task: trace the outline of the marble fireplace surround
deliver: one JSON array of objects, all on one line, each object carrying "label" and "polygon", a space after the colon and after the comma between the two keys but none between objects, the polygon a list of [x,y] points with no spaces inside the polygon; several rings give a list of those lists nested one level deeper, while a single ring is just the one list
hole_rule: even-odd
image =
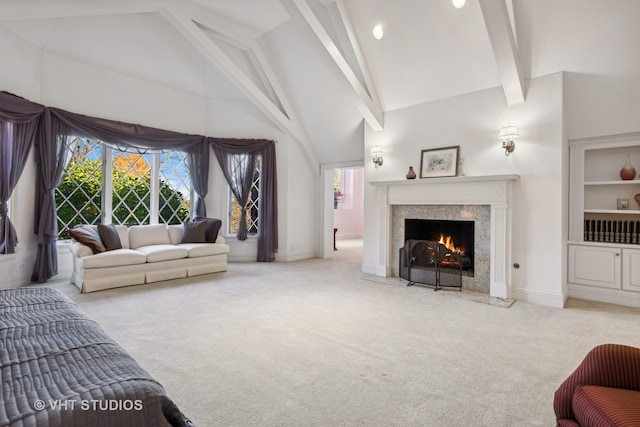
[{"label": "marble fireplace surround", "polygon": [[462,220],[474,222],[474,246],[473,250],[474,262],[474,272],[472,276],[463,271],[462,284],[463,289],[489,294],[490,254],[490,207],[486,205],[419,205],[391,205],[391,238],[390,242],[391,248],[391,277],[399,277],[399,249],[405,245],[405,219]]},{"label": "marble fireplace surround", "polygon": [[[376,186],[376,211],[380,234],[379,249],[384,252],[382,257],[384,276],[391,277],[398,268],[393,263],[397,263],[398,255],[394,253],[397,249],[398,244],[392,242],[400,237],[394,236],[394,210],[396,214],[396,224],[404,212],[434,212],[429,206],[441,206],[435,212],[447,212],[458,209],[460,215],[466,215],[464,206],[483,205],[489,209],[490,213],[486,226],[489,230],[488,261],[488,291],[491,297],[510,298],[511,223],[511,183],[518,179],[519,175],[493,175],[482,176],[419,179],[395,181],[376,181],[369,184]],[[463,282],[463,287],[486,292],[486,284],[475,283],[465,287]],[[467,210],[479,215],[479,219],[484,218],[482,206]],[[476,249],[483,249],[478,247],[478,234],[476,231]],[[422,205],[426,208],[414,208],[410,205]]]}]

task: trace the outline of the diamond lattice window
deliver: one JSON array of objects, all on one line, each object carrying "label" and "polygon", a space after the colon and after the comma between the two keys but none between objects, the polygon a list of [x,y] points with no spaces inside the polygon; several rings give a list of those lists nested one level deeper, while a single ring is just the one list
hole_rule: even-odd
[{"label": "diamond lattice window", "polygon": [[[183,153],[179,152],[156,153],[152,154],[128,152],[110,148],[100,142],[77,138],[72,143],[68,149],[68,160],[62,180],[55,192],[59,230],[58,239],[69,239],[68,230],[78,224],[97,224],[107,220],[115,224],[133,225],[155,223],[177,224],[186,220],[190,214],[191,182]],[[104,170],[109,168],[111,173],[104,174]]]},{"label": "diamond lattice window", "polygon": [[[256,162],[256,167],[254,172],[250,194],[246,207],[247,215],[246,214],[248,233],[250,235],[256,235],[259,230],[259,217],[260,187],[261,159],[259,156]],[[241,212],[240,205],[230,190],[230,213],[229,230],[230,234],[237,234],[239,227],[239,223]],[[234,165],[233,169],[244,168],[247,160],[246,156],[242,155],[234,155]]]},{"label": "diamond lattice window", "polygon": [[101,221],[102,203],[102,178],[103,146],[96,141],[76,138],[68,148],[68,155],[70,159],[62,179],[55,191],[55,198],[57,210],[58,226],[59,239],[69,239],[68,230],[78,224],[96,224]]},{"label": "diamond lattice window", "polygon": [[191,198],[191,183],[190,178],[186,164],[186,155],[181,152],[160,153],[159,210],[160,222],[168,224],[179,224],[185,221],[189,217]]},{"label": "diamond lattice window", "polygon": [[112,170],[113,182],[112,202],[113,210],[112,222],[116,224],[133,225],[150,223],[151,173],[151,155],[126,152],[118,150],[113,150],[113,166]]}]

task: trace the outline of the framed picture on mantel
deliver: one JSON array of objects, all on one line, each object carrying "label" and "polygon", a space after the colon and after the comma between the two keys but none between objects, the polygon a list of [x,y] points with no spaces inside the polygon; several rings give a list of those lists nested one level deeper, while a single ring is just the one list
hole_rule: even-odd
[{"label": "framed picture on mantel", "polygon": [[422,150],[421,157],[420,178],[449,177],[457,176],[458,172],[458,166],[459,146],[452,146],[443,148]]}]

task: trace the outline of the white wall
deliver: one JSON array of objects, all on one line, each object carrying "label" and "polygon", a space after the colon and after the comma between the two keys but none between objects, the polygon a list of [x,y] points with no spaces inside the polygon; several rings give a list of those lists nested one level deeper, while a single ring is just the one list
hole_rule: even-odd
[{"label": "white wall", "polygon": [[[367,163],[365,170],[365,181],[403,180],[410,165],[419,171],[421,150],[426,149],[459,145],[464,175],[471,176],[506,174],[517,174],[521,177],[513,186],[513,234],[512,261],[520,264],[520,269],[512,269],[512,295],[518,298],[553,306],[562,306],[564,301],[562,290],[565,268],[563,262],[566,208],[563,199],[563,158],[566,147],[563,139],[562,92],[562,74],[558,73],[529,81],[526,103],[512,106],[507,105],[501,88],[494,88],[386,113],[385,130],[377,133],[367,129],[365,145],[365,153],[374,145],[380,145],[384,151],[384,165],[377,169]],[[364,271],[379,274],[384,250],[378,245],[378,236],[388,225],[374,223],[374,215],[365,216]],[[509,156],[505,156],[497,136],[500,128],[509,124],[517,126],[520,132],[515,152]],[[365,212],[372,212],[378,208],[373,185],[365,185]]]},{"label": "white wall", "polygon": [[565,86],[567,129],[567,139],[574,139],[636,132],[640,131],[640,75],[609,75],[576,73],[570,72],[565,74]]},{"label": "white wall", "polygon": [[[15,286],[29,282],[35,261],[34,248],[36,243],[33,231],[32,214],[34,207],[35,167],[32,151],[24,169],[23,176],[14,190],[10,202],[9,216],[16,229],[19,243],[14,255],[0,255],[0,288]],[[40,94],[41,82],[40,73],[42,66],[41,51],[33,46],[0,27],[0,50],[6,59],[0,69],[0,89],[30,99],[35,102],[40,102]]]},{"label": "white wall", "polygon": [[[318,251],[317,216],[319,178],[317,169],[309,166],[296,143],[278,129],[248,100],[235,98],[213,99],[108,70],[104,68],[34,49],[28,44],[0,32],[0,47],[5,48],[18,68],[0,67],[0,88],[48,106],[54,106],[78,113],[183,132],[237,138],[264,138],[276,140],[276,153],[278,166],[279,240],[278,260],[289,260],[316,256]],[[28,283],[32,272],[36,248],[32,218],[35,183],[35,165],[31,159],[27,165],[18,185],[11,207],[19,238],[18,254],[11,256],[0,256],[0,288]],[[209,193],[206,199],[209,216],[216,216],[223,220],[226,231],[228,188],[212,153],[210,167]],[[257,253],[255,238],[241,243],[232,237],[227,240],[231,247],[230,260],[254,261]],[[63,248],[59,252],[59,279],[70,273],[70,255]]]},{"label": "white wall", "polygon": [[[276,153],[278,173],[278,208],[279,250],[276,256],[276,261],[289,261],[317,256],[318,237],[316,231],[318,203],[314,189],[319,185],[319,177],[315,168],[311,167],[296,142],[274,126],[254,104],[245,99],[228,98],[226,99],[208,99],[207,104],[205,135],[245,138],[264,138],[276,141]],[[208,215],[220,218],[223,222],[223,231],[228,229],[227,204],[228,188],[216,159],[211,155],[209,194],[207,198]],[[257,254],[257,240],[251,237],[242,243],[233,236],[225,235],[230,248],[229,261],[255,261]]]},{"label": "white wall", "polygon": [[77,61],[57,55],[45,52],[43,56],[42,103],[47,106],[60,108],[77,113],[188,133],[203,134],[206,128],[206,103],[205,98],[188,92],[167,87],[106,69],[102,67]]},{"label": "white wall", "polygon": [[0,50],[5,58],[3,65],[0,69],[0,89],[26,98],[36,102],[40,102],[41,86],[41,71],[42,67],[41,50],[37,48],[0,26]]},{"label": "white wall", "polygon": [[[317,221],[317,204],[315,189],[319,184],[315,169],[311,168],[295,141],[274,127],[271,123],[250,101],[241,99],[209,99],[207,105],[207,135],[219,135],[242,138],[265,138],[275,140],[278,172],[278,207],[279,249],[275,259],[279,261],[289,261],[317,256],[317,239],[315,225]],[[223,222],[223,231],[228,229],[227,205],[228,187],[217,162],[212,155],[210,167],[210,181],[209,194],[206,199],[208,215],[220,218]],[[251,237],[243,242],[237,241],[234,236],[226,235],[227,242],[231,247],[229,261],[255,261],[257,253],[256,239]]]},{"label": "white wall", "polygon": [[[319,243],[320,235],[318,227],[320,219],[320,203],[318,192],[320,185],[319,170],[310,167],[300,150],[289,144],[286,154],[277,159],[286,165],[286,174],[283,178],[282,185],[279,185],[279,197],[287,201],[280,205],[280,212],[281,220],[286,222],[286,230],[284,236],[281,232],[280,251],[277,260],[292,261],[319,256]],[[281,230],[285,228],[280,226]]]}]

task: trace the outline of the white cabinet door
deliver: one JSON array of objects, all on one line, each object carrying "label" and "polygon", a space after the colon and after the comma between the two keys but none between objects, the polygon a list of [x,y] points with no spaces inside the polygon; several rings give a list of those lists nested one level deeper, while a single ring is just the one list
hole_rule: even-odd
[{"label": "white cabinet door", "polygon": [[621,289],[621,250],[617,248],[577,245],[569,245],[569,282],[572,283],[617,289]]},{"label": "white cabinet door", "polygon": [[623,269],[623,289],[631,291],[640,291],[640,250],[630,249],[622,249],[623,257],[622,261]]}]

